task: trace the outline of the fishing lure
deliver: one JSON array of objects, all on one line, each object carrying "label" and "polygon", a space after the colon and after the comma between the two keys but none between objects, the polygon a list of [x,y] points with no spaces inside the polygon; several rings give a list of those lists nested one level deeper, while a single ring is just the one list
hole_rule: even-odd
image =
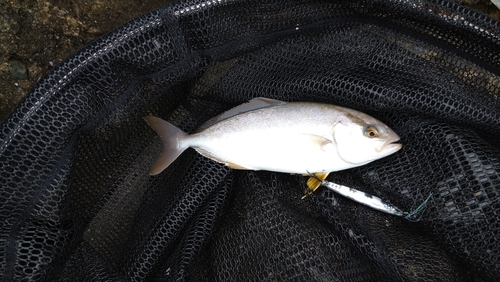
[{"label": "fishing lure", "polygon": [[351,188],[347,186],[341,185],[325,180],[323,180],[313,174],[308,175],[321,183],[321,185],[326,187],[337,193],[354,201],[379,211],[393,215],[399,216],[411,221],[418,221],[420,218],[417,216],[425,207],[432,195],[432,193],[416,208],[410,212],[406,212],[392,204],[387,202],[380,198],[375,196],[356,189]]}]

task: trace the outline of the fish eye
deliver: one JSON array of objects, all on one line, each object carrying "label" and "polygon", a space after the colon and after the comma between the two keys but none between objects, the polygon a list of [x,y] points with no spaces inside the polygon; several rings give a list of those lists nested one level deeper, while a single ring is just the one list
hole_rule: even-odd
[{"label": "fish eye", "polygon": [[376,138],[380,135],[379,134],[376,128],[372,126],[369,126],[365,128],[364,135],[370,138]]}]

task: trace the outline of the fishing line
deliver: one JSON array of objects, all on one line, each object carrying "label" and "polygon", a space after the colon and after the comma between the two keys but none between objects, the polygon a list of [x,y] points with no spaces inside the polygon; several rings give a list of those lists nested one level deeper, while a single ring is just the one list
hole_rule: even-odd
[{"label": "fishing line", "polygon": [[404,212],[404,218],[410,221],[416,222],[420,220],[423,214],[423,213],[420,212],[423,211],[429,200],[433,194],[432,191],[427,198],[416,208],[412,210],[409,212]]}]

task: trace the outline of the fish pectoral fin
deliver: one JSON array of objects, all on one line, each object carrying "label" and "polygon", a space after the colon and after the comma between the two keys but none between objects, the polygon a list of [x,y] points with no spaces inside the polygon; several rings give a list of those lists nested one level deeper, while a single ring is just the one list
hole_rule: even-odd
[{"label": "fish pectoral fin", "polygon": [[324,152],[329,152],[327,153],[333,152],[336,148],[334,143],[330,140],[326,139],[321,145],[321,147]]},{"label": "fish pectoral fin", "polygon": [[328,153],[333,152],[336,148],[334,143],[335,142],[325,137],[318,135],[308,134],[309,138],[311,138],[311,141],[319,147],[323,151]]},{"label": "fish pectoral fin", "polygon": [[313,193],[322,183],[322,180],[325,180],[326,178],[329,174],[328,172],[324,173],[314,173],[314,176],[316,177],[309,177],[306,184],[308,188],[304,191],[304,195],[305,194],[302,198],[304,198],[309,195]]}]

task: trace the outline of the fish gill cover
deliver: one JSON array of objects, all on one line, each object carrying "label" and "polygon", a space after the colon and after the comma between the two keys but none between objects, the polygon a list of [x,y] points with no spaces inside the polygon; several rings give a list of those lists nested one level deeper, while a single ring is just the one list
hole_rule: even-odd
[{"label": "fish gill cover", "polygon": [[[287,281],[498,281],[500,277],[500,141],[500,22],[449,1],[287,1],[178,1],[137,18],[97,40],[55,68],[38,82],[0,128],[0,273],[2,281]],[[162,117],[189,134],[213,117],[256,96],[288,101],[308,101],[334,104],[360,110],[384,122],[400,135],[403,150],[365,166],[331,174],[327,180],[367,192],[406,210],[415,209],[432,194],[415,223],[365,207],[323,188],[301,201],[305,177],[264,171],[237,171],[205,158],[189,148],[166,170],[153,178],[147,172],[164,145],[141,118],[147,115]]]}]

